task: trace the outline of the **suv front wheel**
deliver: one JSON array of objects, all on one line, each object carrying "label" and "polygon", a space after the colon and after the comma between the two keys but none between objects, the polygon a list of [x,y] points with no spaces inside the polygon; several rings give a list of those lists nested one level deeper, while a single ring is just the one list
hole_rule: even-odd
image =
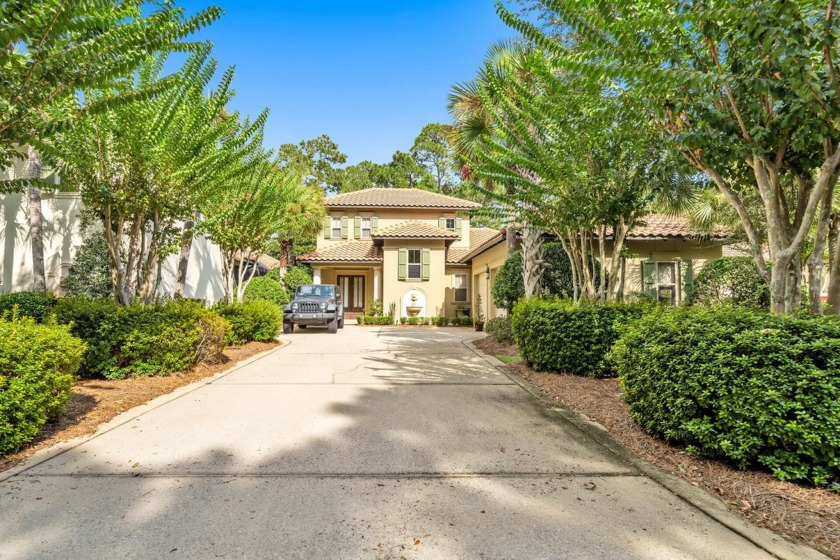
[{"label": "suv front wheel", "polygon": [[338,318],[334,319],[328,323],[328,331],[331,333],[337,333],[339,327],[339,323]]},{"label": "suv front wheel", "polygon": [[288,321],[284,321],[283,324],[283,334],[289,334],[293,333],[294,329],[294,325],[293,323]]}]

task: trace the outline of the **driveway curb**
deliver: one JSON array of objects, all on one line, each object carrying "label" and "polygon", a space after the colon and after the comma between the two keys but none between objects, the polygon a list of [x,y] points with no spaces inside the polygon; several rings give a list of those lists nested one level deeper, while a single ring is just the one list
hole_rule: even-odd
[{"label": "driveway curb", "polygon": [[211,384],[246,366],[290,345],[291,341],[284,341],[282,345],[254,355],[237,363],[228,369],[213,375],[180,387],[172,391],[129,409],[119,414],[107,422],[100,425],[94,433],[58,443],[50,447],[37,452],[23,462],[0,473],[0,484],[25,472],[45,462],[77,447],[135,419],[153,410],[180,398],[206,385]]},{"label": "driveway curb", "polygon": [[466,346],[522,388],[551,413],[568,422],[637,470],[701,512],[762,549],[771,555],[782,560],[830,560],[827,556],[809,547],[788,541],[781,536],[769,530],[752,525],[728,511],[718,499],[683,479],[671,474],[640,458],[613,438],[605,428],[584,415],[563,406],[551,399],[540,390],[521,377],[511,372],[505,364],[493,356],[486,354],[475,346],[474,342],[482,337],[463,341]]}]

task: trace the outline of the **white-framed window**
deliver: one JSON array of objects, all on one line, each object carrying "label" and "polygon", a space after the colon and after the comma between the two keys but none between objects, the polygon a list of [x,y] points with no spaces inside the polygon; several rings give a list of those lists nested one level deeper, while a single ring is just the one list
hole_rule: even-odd
[{"label": "white-framed window", "polygon": [[342,221],[340,217],[331,217],[331,237],[334,239],[342,239]]},{"label": "white-framed window", "polygon": [[450,230],[448,231],[455,232],[456,230],[456,219],[454,218],[445,218],[445,229]]},{"label": "white-framed window", "polygon": [[468,302],[467,277],[467,273],[458,273],[453,275],[454,301],[459,303]]},{"label": "white-framed window", "polygon": [[368,216],[367,218],[363,217],[361,220],[361,226],[360,237],[363,239],[369,239],[371,236],[371,226],[372,220]]},{"label": "white-framed window", "polygon": [[407,252],[407,279],[418,280],[421,278],[422,264],[422,251],[419,249],[409,249]]}]

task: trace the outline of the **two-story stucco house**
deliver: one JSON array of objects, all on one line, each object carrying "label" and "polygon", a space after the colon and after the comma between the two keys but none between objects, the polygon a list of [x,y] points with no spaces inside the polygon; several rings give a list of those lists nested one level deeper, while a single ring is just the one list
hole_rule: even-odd
[{"label": "two-story stucco house", "polygon": [[301,256],[298,260],[312,266],[316,282],[341,285],[346,310],[351,314],[360,312],[373,300],[381,300],[386,312],[393,303],[400,317],[415,313],[424,317],[470,315],[474,304],[473,268],[469,263],[473,253],[494,239],[499,243],[504,239],[498,230],[471,227],[468,211],[480,205],[473,202],[417,189],[372,188],[331,197],[327,201],[327,212],[322,233],[318,238],[316,250]]},{"label": "two-story stucco house", "polygon": [[[503,311],[494,308],[489,295],[497,272],[508,256],[504,230],[470,227],[469,210],[478,207],[477,203],[416,189],[371,188],[327,198],[327,216],[315,250],[297,259],[312,266],[316,283],[340,284],[347,311],[351,316],[362,311],[373,300],[380,300],[387,313],[392,304],[398,316],[453,316],[473,314],[479,294],[485,317],[492,318]],[[684,300],[688,283],[705,263],[721,256],[725,234],[701,238],[683,220],[652,214],[629,232],[626,245],[628,252],[624,273],[625,293],[647,291],[663,303],[676,304]]]}]

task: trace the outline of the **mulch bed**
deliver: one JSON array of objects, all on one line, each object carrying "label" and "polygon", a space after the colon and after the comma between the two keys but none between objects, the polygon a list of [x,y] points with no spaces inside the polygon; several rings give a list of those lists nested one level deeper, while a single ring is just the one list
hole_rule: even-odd
[{"label": "mulch bed", "polygon": [[[778,480],[768,473],[755,471],[740,471],[727,464],[690,455],[682,448],[670,445],[645,433],[631,418],[621,398],[622,390],[617,379],[599,379],[535,371],[521,362],[506,366],[514,373],[525,379],[552,399],[600,424],[619,442],[638,456],[718,497],[728,509],[754,524],[782,535],[793,541],[810,546],[836,560],[840,560],[840,492],[809,487]],[[488,337],[475,342],[476,346],[488,354],[516,355],[518,351],[516,346],[500,343]]]},{"label": "mulch bed", "polygon": [[100,425],[129,409],[171,392],[180,387],[221,372],[252,356],[279,346],[278,342],[252,342],[242,346],[229,347],[224,351],[222,363],[197,366],[189,370],[161,377],[138,377],[119,380],[80,380],[74,384],[74,392],[61,415],[57,420],[46,425],[37,439],[20,451],[0,457],[0,471],[11,468],[42,449],[50,447],[57,443],[94,433]]}]

